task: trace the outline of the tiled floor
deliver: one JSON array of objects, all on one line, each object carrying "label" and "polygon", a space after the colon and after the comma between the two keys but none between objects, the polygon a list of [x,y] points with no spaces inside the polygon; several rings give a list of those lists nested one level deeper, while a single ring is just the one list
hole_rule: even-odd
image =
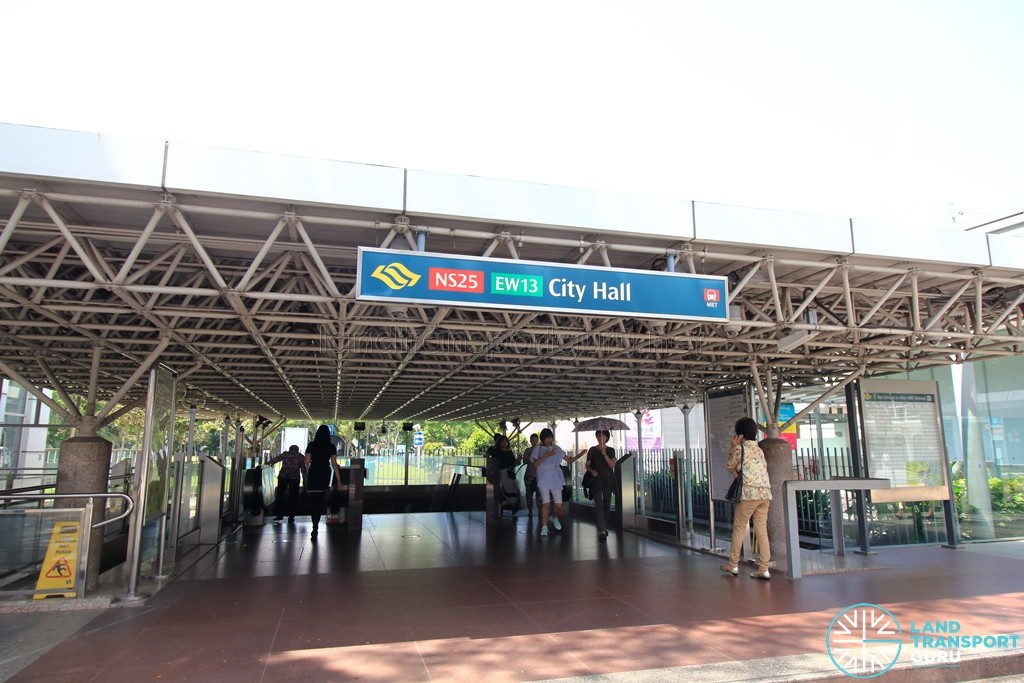
[{"label": "tiled floor", "polygon": [[[591,524],[573,520],[564,531],[543,539],[527,518],[505,519],[498,528],[485,528],[482,512],[366,516],[362,534],[322,528],[317,544],[310,543],[309,522],[244,529],[177,577],[143,605],[108,608],[10,679],[14,681],[426,681],[527,681],[612,674],[608,680],[788,680],[777,672],[800,661],[825,677],[838,673],[826,654],[825,632],[839,610],[862,601],[884,606],[902,623],[907,644],[910,622],[958,620],[964,633],[1016,633],[1024,630],[1024,554],[1013,548],[997,554],[993,545],[961,552],[937,547],[880,549],[878,554],[849,560],[865,571],[811,575],[795,581],[777,574],[770,583],[725,575],[717,569],[722,559],[631,534],[613,534],[601,544]],[[929,680],[963,680],[947,668]],[[805,559],[805,571],[815,563],[813,554]]]}]

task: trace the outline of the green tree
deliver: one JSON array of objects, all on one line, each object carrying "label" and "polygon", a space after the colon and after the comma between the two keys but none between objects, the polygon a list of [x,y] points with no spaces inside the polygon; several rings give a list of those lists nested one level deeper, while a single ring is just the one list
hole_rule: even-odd
[{"label": "green tree", "polygon": [[460,445],[460,449],[475,455],[483,455],[494,442],[493,433],[481,427],[476,427],[471,433]]},{"label": "green tree", "polygon": [[[47,432],[46,441],[46,446],[48,449],[53,448],[58,448],[61,444],[72,436],[72,427],[50,427]],[[64,407],[67,407],[67,403],[55,391],[51,397],[55,402]],[[52,413],[51,412],[51,421],[64,419]]]},{"label": "green tree", "polygon": [[421,423],[425,443],[436,443],[442,446],[459,447],[473,432],[475,427],[473,423],[462,421],[439,421],[431,422]]}]

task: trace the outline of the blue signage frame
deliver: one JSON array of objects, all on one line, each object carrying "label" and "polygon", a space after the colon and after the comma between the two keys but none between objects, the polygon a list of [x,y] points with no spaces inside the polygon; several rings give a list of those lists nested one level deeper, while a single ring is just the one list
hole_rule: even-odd
[{"label": "blue signage frame", "polygon": [[512,259],[501,259],[359,247],[355,293],[357,300],[524,310],[684,320],[728,322],[728,281],[727,277],[611,268],[570,264],[558,264]]}]

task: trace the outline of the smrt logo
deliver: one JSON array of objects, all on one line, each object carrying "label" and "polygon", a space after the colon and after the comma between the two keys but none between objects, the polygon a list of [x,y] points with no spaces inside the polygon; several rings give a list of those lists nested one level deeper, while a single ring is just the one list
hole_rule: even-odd
[{"label": "smrt logo", "polygon": [[393,262],[386,265],[379,265],[372,274],[373,277],[381,281],[389,288],[393,290],[398,290],[408,287],[414,286],[419,280],[421,276],[411,271],[404,265],[398,262]]}]

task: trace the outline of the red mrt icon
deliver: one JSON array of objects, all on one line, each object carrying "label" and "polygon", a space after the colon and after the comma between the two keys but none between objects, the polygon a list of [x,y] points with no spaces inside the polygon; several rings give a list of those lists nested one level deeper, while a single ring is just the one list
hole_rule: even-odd
[{"label": "red mrt icon", "polygon": [[704,288],[704,300],[707,302],[718,302],[720,299],[720,293],[718,289]]}]

